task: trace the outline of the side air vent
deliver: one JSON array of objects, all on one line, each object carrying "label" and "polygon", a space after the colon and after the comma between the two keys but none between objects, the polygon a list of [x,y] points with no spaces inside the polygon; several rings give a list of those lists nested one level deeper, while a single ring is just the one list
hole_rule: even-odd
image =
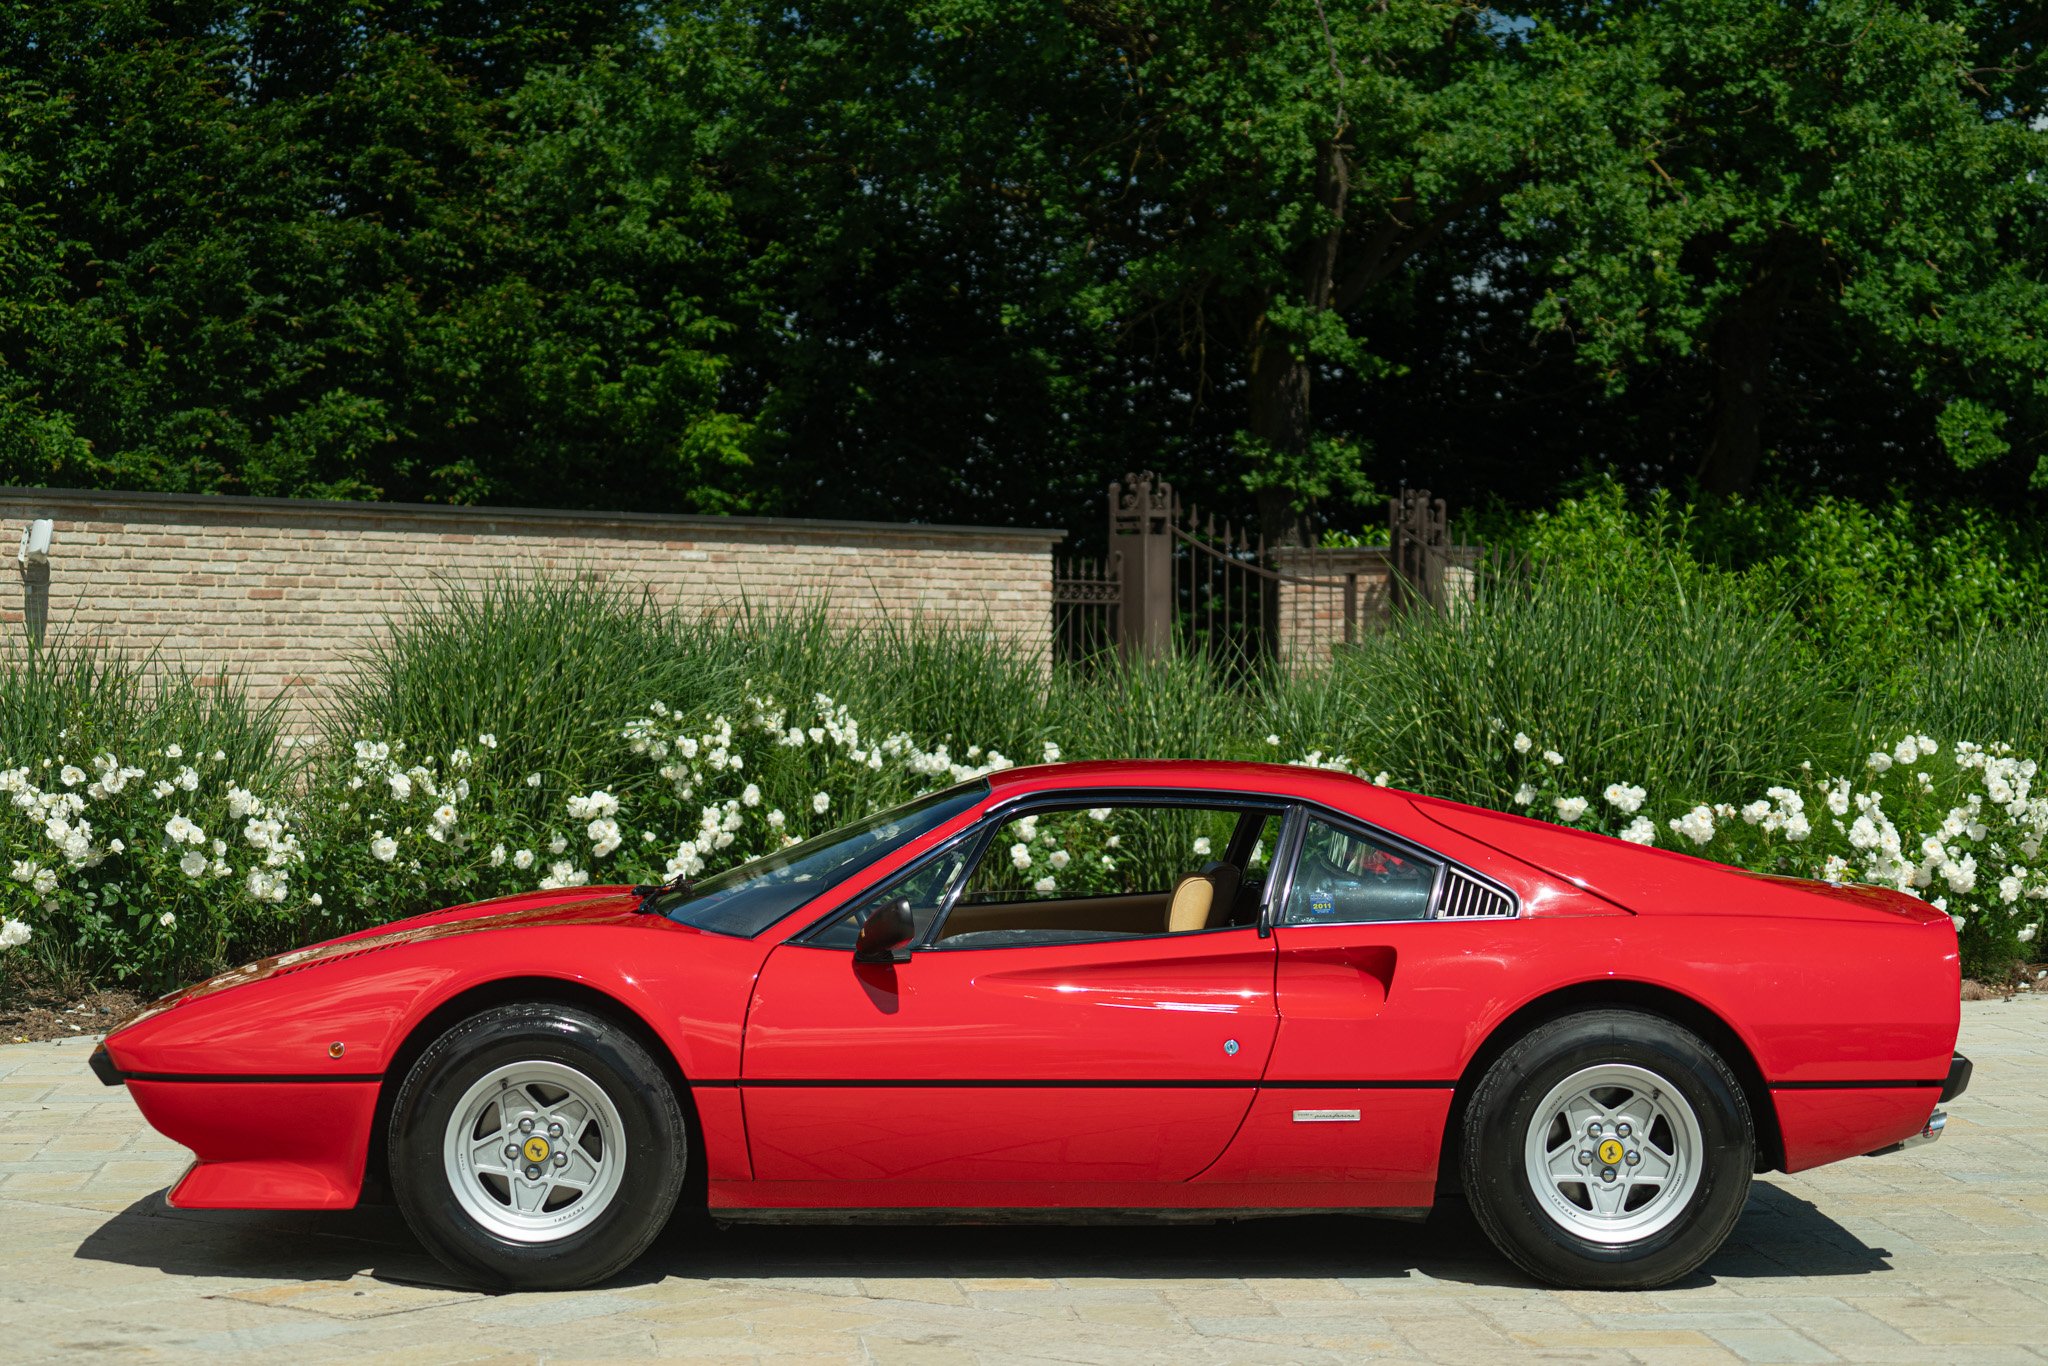
[{"label": "side air vent", "polygon": [[1448,870],[1436,914],[1441,919],[1512,918],[1516,913],[1515,903],[1508,895],[1454,868]]}]

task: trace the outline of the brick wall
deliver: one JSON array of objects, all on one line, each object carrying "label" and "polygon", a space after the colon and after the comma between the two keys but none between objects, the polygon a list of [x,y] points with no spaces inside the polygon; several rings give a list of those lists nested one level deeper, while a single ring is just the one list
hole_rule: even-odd
[{"label": "brick wall", "polygon": [[1056,531],[744,518],[686,517],[0,488],[0,553],[10,552],[30,518],[54,519],[50,565],[0,574],[0,621],[18,632],[25,618],[46,612],[49,635],[90,636],[137,655],[153,651],[166,668],[213,676],[238,674],[259,700],[283,694],[302,724],[355,651],[385,622],[443,583],[548,573],[583,575],[649,592],[660,602],[702,612],[793,607],[822,600],[839,619],[924,617],[989,630],[1034,653],[1047,651],[1051,619],[1051,547],[1064,534]]}]

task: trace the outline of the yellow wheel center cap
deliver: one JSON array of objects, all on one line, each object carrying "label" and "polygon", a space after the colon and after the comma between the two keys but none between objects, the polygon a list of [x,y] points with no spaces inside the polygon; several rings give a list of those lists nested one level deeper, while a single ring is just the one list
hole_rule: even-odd
[{"label": "yellow wheel center cap", "polygon": [[[1602,1163],[1608,1166],[1618,1165],[1624,1158],[1624,1146],[1616,1139],[1610,1138],[1605,1140],[1599,1145],[1598,1154]],[[529,1143],[529,1153],[533,1146]]]},{"label": "yellow wheel center cap", "polygon": [[[528,1162],[536,1164],[543,1162],[550,1156],[551,1151],[550,1146],[546,1139],[538,1134],[528,1139],[524,1145],[523,1152]],[[1617,1154],[1619,1149],[1616,1144]]]}]

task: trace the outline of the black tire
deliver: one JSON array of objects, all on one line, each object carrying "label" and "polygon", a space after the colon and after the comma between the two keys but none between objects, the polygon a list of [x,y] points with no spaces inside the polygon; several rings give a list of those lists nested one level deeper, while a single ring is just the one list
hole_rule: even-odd
[{"label": "black tire", "polygon": [[[1724,1060],[1699,1037],[1666,1018],[1631,1010],[1604,1009],[1575,1014],[1542,1025],[1512,1045],[1489,1068],[1472,1095],[1461,1134],[1461,1176],[1471,1211],[1491,1240],[1517,1266],[1538,1279],[1570,1288],[1635,1289],[1666,1285],[1695,1271],[1722,1245],[1744,1208],[1753,1170],[1756,1143],[1752,1118],[1741,1084]],[[1698,1182],[1671,1223],[1634,1241],[1604,1242],[1580,1235],[1542,1208],[1528,1174],[1525,1147],[1538,1107],[1553,1088],[1587,1067],[1638,1066],[1666,1081],[1691,1108],[1703,1139]]]},{"label": "black tire", "polygon": [[[677,1203],[687,1164],[687,1130],[675,1089],[646,1049],[617,1025],[579,1008],[547,1003],[520,1003],[491,1008],[460,1022],[425,1049],[395,1096],[389,1128],[390,1173],[394,1198],[414,1234],[437,1258],[468,1281],[490,1288],[541,1290],[578,1288],[607,1280],[635,1261],[658,1236]],[[517,1241],[485,1226],[458,1200],[442,1151],[456,1105],[474,1084],[500,1067],[523,1062],[555,1063],[572,1068],[600,1087],[617,1112],[623,1131],[625,1160],[616,1191],[593,1221],[553,1241]]]}]

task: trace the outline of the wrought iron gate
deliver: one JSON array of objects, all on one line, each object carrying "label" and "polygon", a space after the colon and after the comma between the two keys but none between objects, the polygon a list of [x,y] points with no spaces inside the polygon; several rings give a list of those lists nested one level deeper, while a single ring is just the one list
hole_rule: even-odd
[{"label": "wrought iron gate", "polygon": [[1200,653],[1235,671],[1269,659],[1291,668],[1306,667],[1379,625],[1390,611],[1444,604],[1450,553],[1445,505],[1424,491],[1405,490],[1389,504],[1389,547],[1318,547],[1306,533],[1299,544],[1269,545],[1263,536],[1182,504],[1169,483],[1147,472],[1112,484],[1108,491],[1109,554],[1106,559],[1056,558],[1054,570],[1054,642],[1060,659],[1084,663],[1115,649],[1127,657],[1158,657],[1172,650]]}]

